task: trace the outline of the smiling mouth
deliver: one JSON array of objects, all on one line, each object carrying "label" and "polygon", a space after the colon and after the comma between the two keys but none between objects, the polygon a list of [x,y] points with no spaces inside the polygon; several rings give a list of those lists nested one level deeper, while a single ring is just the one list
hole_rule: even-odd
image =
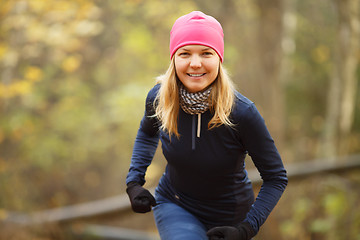
[{"label": "smiling mouth", "polygon": [[193,77],[200,77],[204,75],[205,75],[205,73],[195,74],[193,74],[187,73],[188,76]]}]

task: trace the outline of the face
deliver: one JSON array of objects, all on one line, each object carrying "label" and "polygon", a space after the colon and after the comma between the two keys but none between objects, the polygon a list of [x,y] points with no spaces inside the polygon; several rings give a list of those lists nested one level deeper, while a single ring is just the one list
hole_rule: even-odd
[{"label": "face", "polygon": [[176,73],[179,79],[185,87],[189,92],[197,92],[201,91],[205,89],[214,82],[218,75],[220,59],[216,52],[211,48],[206,46],[200,45],[186,45],[186,46],[179,48],[176,52],[174,56],[175,66]]}]

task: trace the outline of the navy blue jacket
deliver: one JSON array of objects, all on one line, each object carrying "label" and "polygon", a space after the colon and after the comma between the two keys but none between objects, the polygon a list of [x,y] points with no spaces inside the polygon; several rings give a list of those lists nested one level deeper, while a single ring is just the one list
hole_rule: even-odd
[{"label": "navy blue jacket", "polygon": [[[154,113],[153,103],[160,86],[156,85],[148,94],[146,101],[146,110],[136,137],[129,171],[126,182],[134,181],[141,184],[145,184],[145,173],[152,160],[160,138],[163,152],[168,164],[156,190],[157,193],[178,204],[192,213],[209,228],[221,225],[235,225],[246,220],[257,232],[279,200],[287,184],[287,176],[280,156],[261,116],[253,103],[238,92],[234,92],[236,96],[235,105],[229,118],[236,125],[232,127],[223,125],[209,130],[208,123],[213,115],[208,111],[201,115],[200,137],[196,136],[199,115],[189,115],[180,108],[178,123],[179,138],[172,136],[170,141],[169,134],[159,130],[159,123],[156,118],[151,117]],[[252,186],[245,169],[245,157],[248,153],[262,177],[263,184],[255,202]]]}]

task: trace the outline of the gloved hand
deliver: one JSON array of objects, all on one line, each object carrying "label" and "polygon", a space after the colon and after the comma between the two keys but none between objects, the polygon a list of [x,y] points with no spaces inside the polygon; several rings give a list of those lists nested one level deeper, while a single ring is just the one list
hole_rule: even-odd
[{"label": "gloved hand", "polygon": [[207,236],[209,237],[209,240],[250,240],[255,234],[251,226],[246,222],[242,223],[236,227],[231,226],[227,226],[215,227],[211,229],[207,232]]},{"label": "gloved hand", "polygon": [[139,213],[145,213],[151,211],[151,206],[155,206],[156,204],[155,198],[152,195],[149,191],[141,186],[136,182],[132,182],[128,183],[126,191],[129,197],[133,211]]}]

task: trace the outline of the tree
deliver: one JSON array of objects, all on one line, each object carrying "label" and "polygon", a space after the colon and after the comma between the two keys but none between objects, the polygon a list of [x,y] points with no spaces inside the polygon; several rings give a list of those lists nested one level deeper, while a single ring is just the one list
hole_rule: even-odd
[{"label": "tree", "polygon": [[280,79],[281,61],[283,54],[283,50],[281,45],[283,37],[283,24],[284,4],[282,0],[270,1],[257,0],[256,3],[259,13],[258,28],[256,43],[257,42],[256,52],[257,64],[257,75],[253,85],[259,93],[257,100],[260,106],[264,116],[268,123],[269,128],[273,136],[277,140],[279,147],[282,143],[284,126],[284,98],[283,87]]},{"label": "tree", "polygon": [[353,124],[358,80],[356,76],[357,65],[359,61],[360,33],[360,0],[336,0],[335,3],[338,13],[337,44],[335,47],[335,54],[333,74],[330,80],[330,86],[328,94],[326,122],[323,133],[323,141],[320,147],[320,156],[331,158],[339,154],[346,154],[348,151],[348,138]]}]

